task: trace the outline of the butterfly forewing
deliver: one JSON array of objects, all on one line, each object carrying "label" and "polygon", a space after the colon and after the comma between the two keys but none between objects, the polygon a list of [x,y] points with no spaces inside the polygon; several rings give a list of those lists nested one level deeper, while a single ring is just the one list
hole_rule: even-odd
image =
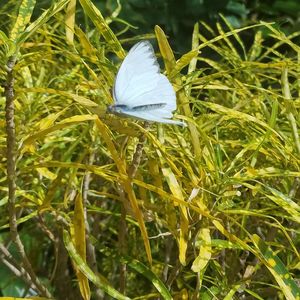
[{"label": "butterfly forewing", "polygon": [[124,60],[117,74],[113,90],[113,96],[115,101],[115,105],[110,107],[110,111],[145,120],[164,123],[178,124],[183,125],[183,123],[178,121],[168,120],[172,117],[172,113],[176,108],[176,94],[171,84],[165,75],[161,74],[157,60],[155,56],[153,48],[149,41],[142,41],[133,46]]},{"label": "butterfly forewing", "polygon": [[160,69],[151,44],[147,40],[136,44],[129,52],[123,62],[115,79],[114,92],[114,97],[116,104],[124,104],[130,106],[130,107],[142,104],[146,104],[161,103],[165,97],[171,98],[175,105],[173,105],[174,109],[176,108],[176,97],[173,88],[166,77],[160,73]]}]

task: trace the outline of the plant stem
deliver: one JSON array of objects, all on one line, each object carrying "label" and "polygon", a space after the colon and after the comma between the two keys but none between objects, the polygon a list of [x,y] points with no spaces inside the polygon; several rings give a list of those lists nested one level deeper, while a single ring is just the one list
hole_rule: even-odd
[{"label": "plant stem", "polygon": [[7,75],[7,79],[5,87],[6,105],[6,121],[7,143],[7,169],[8,191],[9,213],[9,221],[11,237],[17,248],[24,268],[30,277],[34,285],[41,295],[48,298],[52,298],[50,293],[45,286],[43,286],[35,274],[31,265],[31,264],[26,255],[23,244],[18,233],[17,225],[16,208],[16,155],[15,151],[16,141],[15,131],[14,110],[14,76],[13,71],[16,61],[16,56],[11,56],[8,60],[6,67]]},{"label": "plant stem", "polygon": [[[144,145],[147,139],[146,134],[142,134],[139,138],[139,141],[136,147],[136,150],[133,156],[132,162],[130,167],[129,170],[128,175],[130,178],[134,178],[141,161]],[[150,126],[151,125],[147,122],[145,122],[144,125],[144,129],[147,130]]]},{"label": "plant stem", "polygon": [[[121,186],[119,189],[119,194],[122,200],[121,214],[118,239],[119,238],[120,251],[121,255],[127,255],[127,244],[126,240],[128,233],[127,229],[126,217],[127,213],[134,214],[128,200],[125,196],[124,190]],[[135,177],[137,171],[141,161],[144,145],[146,141],[146,134],[143,133],[139,138],[138,144],[137,144],[135,153],[134,153],[132,161],[128,171],[128,177],[132,179]],[[127,272],[127,267],[126,263],[121,263],[120,268],[120,292],[125,293],[126,282]],[[144,128],[147,129],[150,127],[150,123],[144,122]]]}]

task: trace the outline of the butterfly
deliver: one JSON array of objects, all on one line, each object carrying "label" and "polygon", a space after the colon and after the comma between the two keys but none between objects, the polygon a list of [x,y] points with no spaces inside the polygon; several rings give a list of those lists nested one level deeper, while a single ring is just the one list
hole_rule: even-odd
[{"label": "butterfly", "polygon": [[170,82],[166,76],[160,73],[160,68],[152,46],[149,41],[141,41],[134,45],[130,50],[121,65],[115,79],[113,90],[114,105],[108,106],[107,111],[116,115],[132,117],[143,120],[153,122],[166,123],[186,126],[185,122],[171,120],[173,111],[176,110],[176,94]]}]

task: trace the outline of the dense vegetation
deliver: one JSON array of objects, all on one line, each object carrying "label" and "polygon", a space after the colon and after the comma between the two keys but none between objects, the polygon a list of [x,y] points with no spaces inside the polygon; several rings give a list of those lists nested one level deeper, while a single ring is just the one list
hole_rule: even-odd
[{"label": "dense vegetation", "polygon": [[[299,279],[300,165],[299,113],[300,99],[300,49],[297,42],[300,33],[291,26],[280,28],[278,23],[244,21],[240,13],[236,23],[227,15],[211,14],[216,23],[194,21],[191,36],[187,34],[190,23],[176,41],[176,26],[171,26],[179,11],[170,11],[163,30],[159,25],[135,34],[128,11],[118,2],[107,1],[98,8],[88,0],[76,1],[58,0],[41,12],[44,2],[26,0],[2,5],[2,17],[10,9],[10,18],[3,18],[0,34],[1,88],[0,109],[0,290],[3,296],[32,298],[37,295],[46,299],[300,299]],[[187,122],[188,128],[158,124],[149,124],[106,114],[106,106],[112,103],[111,89],[118,66],[133,43],[150,38],[157,51],[162,66],[177,92],[177,117]],[[245,8],[244,14],[254,16],[254,8],[237,1],[223,1]],[[286,6],[278,6],[279,0],[274,15],[293,12],[279,10],[299,2],[286,0]],[[256,17],[271,18],[271,11],[258,10]],[[167,2],[166,8],[177,8]],[[181,47],[183,35],[187,42]],[[264,7],[256,0],[257,7]]]}]

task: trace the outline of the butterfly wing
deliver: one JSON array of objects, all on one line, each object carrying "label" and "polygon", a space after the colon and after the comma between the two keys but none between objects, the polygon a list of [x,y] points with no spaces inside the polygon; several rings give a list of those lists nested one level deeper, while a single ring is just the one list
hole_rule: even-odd
[{"label": "butterfly wing", "polygon": [[163,110],[158,110],[140,111],[138,112],[133,110],[129,111],[130,110],[126,110],[125,112],[124,110],[124,115],[134,117],[138,119],[155,122],[171,124],[179,125],[185,127],[186,127],[186,123],[181,121],[171,120],[170,117],[172,117],[172,113],[171,115],[170,112]]},{"label": "butterfly wing", "polygon": [[165,75],[161,74],[157,60],[155,56],[153,48],[149,41],[142,41],[133,46],[124,60],[118,72],[116,77],[113,91],[113,95],[116,105],[125,105],[130,108],[141,105],[164,103],[164,117],[168,118],[172,118],[172,111],[176,109],[176,97],[174,89]]}]

